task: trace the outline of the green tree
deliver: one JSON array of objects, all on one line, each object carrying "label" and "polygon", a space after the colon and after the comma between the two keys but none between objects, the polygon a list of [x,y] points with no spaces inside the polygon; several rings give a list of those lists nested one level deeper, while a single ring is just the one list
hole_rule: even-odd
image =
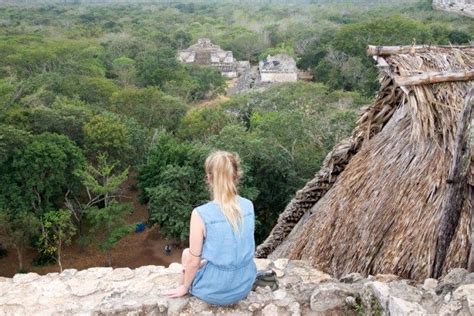
[{"label": "green tree", "polygon": [[113,60],[112,65],[112,72],[118,77],[119,83],[123,86],[128,86],[134,83],[136,78],[137,73],[135,66],[136,62],[132,59],[124,56]]},{"label": "green tree", "polygon": [[27,132],[9,125],[0,124],[0,166],[9,161],[12,157],[15,151],[19,150],[25,146],[30,139],[31,135]]},{"label": "green tree", "polygon": [[128,168],[122,171],[116,171],[117,163],[110,163],[106,155],[100,154],[97,158],[97,167],[90,165],[81,174],[83,184],[86,188],[89,201],[83,206],[86,218],[90,226],[90,233],[94,233],[94,239],[98,242],[100,249],[106,253],[107,257],[108,265],[112,266],[112,255],[111,251],[118,241],[133,230],[135,225],[128,224],[125,217],[132,212],[131,204],[127,203],[119,203],[116,198],[120,197],[119,190],[121,185],[127,177],[128,173]]},{"label": "green tree", "polygon": [[186,67],[186,68],[190,76],[195,83],[194,89],[190,89],[190,93],[188,96],[188,100],[193,101],[201,100],[207,98],[211,98],[216,96],[225,92],[225,82],[224,78],[218,70],[214,68],[207,67],[191,66]]},{"label": "green tree", "polygon": [[177,134],[180,138],[188,140],[195,140],[206,141],[211,136],[219,133],[221,129],[232,121],[232,117],[224,111],[218,106],[213,107],[196,107],[189,110],[181,121]]},{"label": "green tree", "polygon": [[280,31],[279,26],[278,24],[271,24],[264,27],[264,33],[268,39],[271,46],[275,46],[279,43],[280,43],[285,40],[282,36],[282,32]]},{"label": "green tree", "polygon": [[136,224],[128,224],[125,218],[128,215],[132,212],[132,208],[131,204],[119,203],[115,200],[111,200],[106,207],[100,209],[96,207],[92,207],[86,210],[86,216],[91,225],[91,233],[94,233],[95,238],[97,241],[101,250],[105,252],[107,256],[107,262],[110,267],[112,264],[112,250],[119,241],[128,234],[133,231]]},{"label": "green tree", "polygon": [[102,106],[108,105],[109,99],[112,94],[118,90],[118,86],[110,79],[99,77],[80,76],[73,74],[66,74],[68,75],[59,76],[58,81],[54,82],[53,91],[59,94],[73,98],[78,97],[82,100],[90,104]]},{"label": "green tree", "polygon": [[67,192],[78,190],[80,183],[76,173],[83,168],[85,160],[81,150],[65,136],[47,133],[29,137],[29,141],[21,147],[10,152],[0,167],[0,180],[2,184],[0,188],[0,207],[18,210],[33,210],[39,218],[47,209],[56,208]]},{"label": "green tree", "polygon": [[76,234],[77,230],[72,220],[70,210],[63,209],[56,211],[50,211],[44,214],[42,219],[45,230],[40,239],[40,243],[45,245],[41,247],[46,254],[55,255],[61,272],[63,271],[61,257],[63,245],[68,245],[71,243],[72,237]]},{"label": "green tree", "polygon": [[133,117],[147,128],[164,128],[169,131],[174,131],[182,118],[186,112],[187,108],[186,104],[179,99],[165,94],[158,88],[154,87],[150,87],[142,89],[131,87],[127,87],[120,91],[113,94],[111,100],[113,111],[124,115]]},{"label": "green tree", "polygon": [[66,97],[57,97],[53,104],[50,105],[50,107],[40,106],[30,109],[25,109],[28,120],[28,124],[27,128],[36,134],[40,134],[44,132],[63,134],[80,146],[84,146],[84,134],[83,127],[93,116],[92,111],[84,102],[77,99],[70,99]]},{"label": "green tree", "polygon": [[[15,212],[32,212],[39,220],[47,210],[57,208],[66,195],[79,189],[79,179],[76,175],[78,171],[82,169],[84,164],[84,158],[81,150],[65,136],[47,133],[29,137],[29,141],[21,147],[11,151],[0,165],[0,180],[2,184],[0,188],[0,208],[15,210]],[[41,233],[45,234],[45,227],[40,220]],[[47,243],[43,243],[40,252],[49,247]]]},{"label": "green tree", "polygon": [[3,246],[12,247],[16,250],[17,253],[19,273],[24,271],[23,253],[25,249],[30,245],[30,241],[33,237],[38,235],[40,225],[40,221],[38,219],[33,213],[26,211],[15,212],[8,210],[0,211],[0,242]]},{"label": "green tree", "polygon": [[188,33],[182,30],[178,30],[174,35],[174,41],[176,42],[177,46],[178,49],[182,49],[187,47],[190,45],[192,38],[191,34]]},{"label": "green tree", "polygon": [[150,223],[158,224],[167,239],[177,238],[185,241],[189,233],[189,220],[192,209],[207,200],[209,196],[204,180],[204,170],[203,166],[205,158],[210,149],[201,145],[188,142],[179,142],[168,134],[162,133],[157,136],[155,145],[151,149],[146,162],[139,170],[139,186],[143,191],[142,201],[149,201]]},{"label": "green tree", "polygon": [[[427,25],[419,21],[397,15],[388,17],[384,17],[352,24],[345,25],[338,30],[332,40],[323,63],[319,63],[314,72],[317,80],[327,83],[335,89],[343,88],[349,90],[357,89],[367,95],[371,95],[375,92],[377,85],[377,72],[371,63],[373,62],[367,57],[365,52],[367,45],[404,45],[412,43],[421,44],[430,44],[434,41],[433,36]],[[350,74],[351,70],[355,72],[356,76]]]},{"label": "green tree", "polygon": [[259,60],[263,60],[269,55],[274,56],[278,54],[284,54],[288,55],[292,57],[296,57],[296,54],[293,47],[290,45],[284,43],[280,43],[274,47],[268,48],[259,55]]},{"label": "green tree", "polygon": [[465,44],[469,43],[472,39],[472,34],[470,34],[464,31],[458,30],[454,30],[450,32],[448,36],[449,41],[453,44],[459,44],[457,45]]},{"label": "green tree", "polygon": [[[46,72],[52,73],[54,72],[64,74],[71,73],[88,76],[103,76],[105,72],[104,66],[97,57],[101,51],[100,47],[90,41],[72,40],[63,39],[59,40],[43,39],[36,41],[22,41],[14,43],[10,42],[9,45],[15,45],[15,50],[6,54],[1,62],[2,66],[9,66],[19,78],[26,78],[38,74]],[[39,39],[42,37],[38,36],[35,38]]]},{"label": "green tree", "polygon": [[366,75],[367,71],[362,60],[358,57],[349,57],[343,64],[340,70],[341,79],[343,82],[343,89],[350,91],[356,90],[361,92],[370,83],[365,81],[369,80]]},{"label": "green tree", "polygon": [[162,183],[154,187],[148,189],[147,193],[150,197],[149,207],[150,211],[149,222],[160,225],[160,230],[167,239],[171,239],[176,238],[182,241],[188,240],[189,232],[189,221],[190,213],[195,205],[196,200],[206,201],[208,195],[203,184],[199,184],[193,177],[199,172],[190,166],[182,166],[170,165],[161,171],[159,176]]},{"label": "green tree", "polygon": [[151,130],[145,127],[139,122],[132,117],[123,117],[123,122],[126,126],[129,132],[128,135],[128,141],[132,146],[132,152],[127,160],[129,161],[132,167],[142,164],[145,159],[150,147],[152,137]]},{"label": "green tree", "polygon": [[148,86],[153,85],[162,87],[166,81],[177,80],[181,69],[181,66],[175,56],[176,52],[170,48],[160,48],[158,49],[145,51],[139,58],[137,63],[138,79],[143,86]]},{"label": "green tree", "polygon": [[240,34],[229,40],[223,45],[227,49],[232,50],[236,58],[240,60],[247,60],[251,62],[258,62],[258,56],[268,47],[267,42],[263,36],[259,34],[246,32],[241,32]]},{"label": "green tree", "polygon": [[133,59],[135,59],[138,54],[145,49],[146,42],[140,39],[129,33],[107,33],[101,41],[101,46],[104,47],[105,52],[104,53],[105,60],[110,61],[120,58],[124,56]]},{"label": "green tree", "polygon": [[343,26],[335,35],[333,45],[335,49],[353,56],[365,57],[365,52],[367,45],[398,45],[407,44],[415,42],[418,44],[428,44],[432,41],[431,33],[427,25],[419,21],[397,15],[388,17],[384,17],[358,23]]},{"label": "green tree", "polygon": [[0,108],[6,108],[14,102],[12,102],[15,98],[15,92],[17,91],[18,87],[15,86],[15,81],[10,79],[11,78],[4,78],[0,79]]},{"label": "green tree", "polygon": [[94,159],[98,153],[102,154],[106,154],[111,161],[120,161],[124,164],[128,163],[126,158],[130,154],[132,148],[129,142],[129,132],[126,125],[121,120],[118,116],[112,113],[105,113],[94,116],[84,127],[85,141],[85,149],[90,159]]}]

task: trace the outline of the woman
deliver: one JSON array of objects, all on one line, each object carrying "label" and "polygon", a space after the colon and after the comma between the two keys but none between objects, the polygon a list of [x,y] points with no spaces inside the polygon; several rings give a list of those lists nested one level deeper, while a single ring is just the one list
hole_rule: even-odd
[{"label": "woman", "polygon": [[191,215],[190,227],[189,248],[184,250],[182,256],[183,274],[178,287],[167,294],[171,297],[179,297],[184,295],[188,292],[210,304],[221,305],[230,305],[246,297],[251,289],[256,277],[256,267],[253,259],[255,247],[254,234],[254,211],[252,202],[238,195],[237,188],[238,181],[242,175],[237,154],[223,151],[216,151],[207,158],[205,163],[206,179],[212,193],[213,200],[194,209]]}]

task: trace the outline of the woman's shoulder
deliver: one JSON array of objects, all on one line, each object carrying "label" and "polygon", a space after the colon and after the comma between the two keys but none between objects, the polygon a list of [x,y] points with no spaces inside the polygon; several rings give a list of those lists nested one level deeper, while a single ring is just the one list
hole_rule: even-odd
[{"label": "woman's shoulder", "polygon": [[239,197],[240,202],[241,206],[242,206],[246,208],[250,208],[248,209],[253,210],[254,206],[253,207],[253,202],[250,200],[246,198],[239,195],[238,197]]},{"label": "woman's shoulder", "polygon": [[198,213],[207,212],[211,209],[214,208],[214,204],[216,204],[212,201],[207,201],[209,202],[203,203],[195,207],[195,209]]}]

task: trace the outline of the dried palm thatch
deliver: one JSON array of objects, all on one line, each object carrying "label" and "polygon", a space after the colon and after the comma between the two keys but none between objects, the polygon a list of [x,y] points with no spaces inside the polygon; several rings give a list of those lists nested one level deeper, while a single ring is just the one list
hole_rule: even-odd
[{"label": "dried palm thatch", "polygon": [[278,222],[265,242],[258,247],[256,256],[284,257],[310,260],[316,267],[337,275],[355,271],[367,274],[392,273],[408,278],[420,279],[432,276],[436,277],[453,267],[467,267],[471,243],[471,213],[473,209],[474,164],[467,136],[471,122],[472,103],[464,103],[474,80],[474,47],[411,46],[407,47],[369,47],[369,54],[374,54],[380,69],[380,89],[373,105],[365,109],[351,137],[336,146],[326,158],[320,171],[296,195],[279,218]]}]

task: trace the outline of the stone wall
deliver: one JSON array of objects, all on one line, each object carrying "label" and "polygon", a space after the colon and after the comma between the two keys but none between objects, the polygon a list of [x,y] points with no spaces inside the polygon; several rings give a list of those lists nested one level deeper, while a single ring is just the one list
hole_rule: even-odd
[{"label": "stone wall", "polygon": [[261,72],[260,74],[262,83],[263,82],[274,82],[278,83],[291,82],[296,82],[297,80],[297,74],[296,72],[292,73],[269,73]]},{"label": "stone wall", "polygon": [[429,314],[450,315],[474,315],[474,274],[462,269],[456,269],[440,280],[428,279],[422,284],[414,284],[410,281],[400,279],[393,275],[380,275],[364,278],[355,272],[337,280],[326,274],[311,267],[304,261],[297,261],[260,259],[256,261],[259,269],[273,268],[277,273],[280,288],[273,292],[267,287],[250,292],[247,298],[234,305],[225,307],[211,306],[194,297],[187,296],[177,299],[166,298],[162,293],[176,285],[181,269],[180,264],[173,264],[168,268],[160,266],[144,266],[133,270],[126,268],[92,268],[80,271],[73,269],[65,270],[61,273],[52,273],[42,276],[32,273],[16,275],[12,278],[0,278],[0,315],[201,315],[365,315],[425,315]]},{"label": "stone wall", "polygon": [[474,0],[433,0],[433,8],[446,11],[453,12],[467,16],[474,17]]}]

